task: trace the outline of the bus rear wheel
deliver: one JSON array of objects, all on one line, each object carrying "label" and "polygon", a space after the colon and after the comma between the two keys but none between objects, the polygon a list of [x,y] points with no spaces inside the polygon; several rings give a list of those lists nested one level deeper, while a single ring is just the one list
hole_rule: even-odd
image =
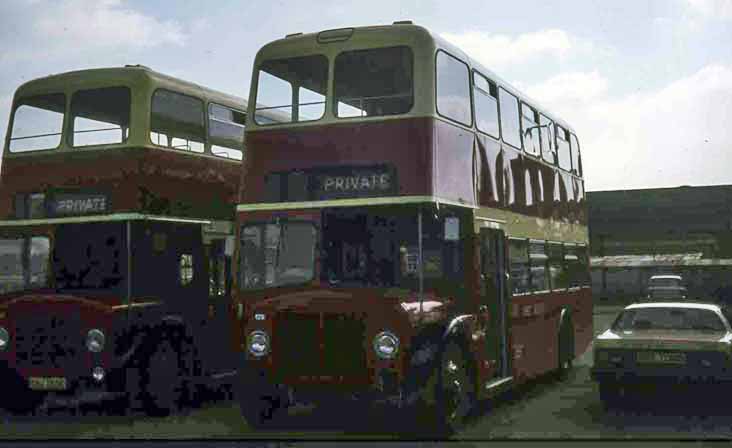
[{"label": "bus rear wheel", "polygon": [[287,404],[286,396],[282,393],[273,385],[268,383],[259,377],[258,381],[252,382],[251,376],[247,374],[246,369],[239,369],[239,374],[237,378],[237,382],[234,388],[235,398],[240,408],[242,416],[246,421],[249,426],[256,430],[265,429],[271,427],[286,412]]},{"label": "bus rear wheel", "polygon": [[442,355],[438,374],[436,396],[437,405],[436,409],[438,429],[441,432],[452,433],[463,428],[472,412],[476,403],[474,381],[468,369],[467,360],[461,347],[455,343],[448,343]]},{"label": "bus rear wheel", "polygon": [[145,375],[146,383],[143,388],[143,400],[147,413],[154,415],[168,415],[182,409],[188,397],[188,384],[185,377],[185,370],[181,366],[181,358],[180,353],[169,340],[165,339],[159,343],[148,359]]}]

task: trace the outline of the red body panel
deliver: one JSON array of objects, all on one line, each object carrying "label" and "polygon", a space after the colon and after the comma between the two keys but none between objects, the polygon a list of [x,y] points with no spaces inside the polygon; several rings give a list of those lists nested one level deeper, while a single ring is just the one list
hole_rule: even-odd
[{"label": "red body panel", "polygon": [[335,125],[265,130],[246,133],[248,155],[244,165],[244,174],[240,192],[240,202],[246,204],[268,202],[265,190],[266,174],[336,166],[366,166],[386,163],[396,168],[400,196],[432,196],[468,205],[487,206],[567,222],[586,223],[585,200],[583,181],[568,173],[556,171],[538,159],[523,154],[489,137],[445,121],[433,118],[406,118],[379,122],[344,123]]},{"label": "red body panel", "polygon": [[[43,192],[50,188],[87,189],[91,191],[106,193],[110,196],[111,212],[137,212],[206,218],[231,219],[231,207],[234,203],[241,165],[223,159],[156,149],[138,148],[124,148],[81,152],[77,154],[63,153],[29,157],[15,158],[6,157],[3,161],[0,202],[0,219],[14,218],[13,199],[16,193]],[[183,199],[180,192],[186,192]]]}]

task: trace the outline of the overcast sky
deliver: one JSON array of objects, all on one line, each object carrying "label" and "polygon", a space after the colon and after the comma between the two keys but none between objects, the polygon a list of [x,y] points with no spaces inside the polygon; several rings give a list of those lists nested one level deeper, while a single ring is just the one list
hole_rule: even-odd
[{"label": "overcast sky", "polygon": [[254,54],[263,44],[293,32],[310,32],[339,27],[382,24],[409,19],[445,37],[573,125],[581,141],[587,189],[596,190],[732,183],[732,0],[528,1],[443,0],[415,1],[373,0],[358,2],[321,0],[299,1],[234,1],[190,2],[118,0],[1,0],[0,9],[0,136],[4,136],[13,91],[25,80],[74,69],[139,64],[213,88],[246,97]]}]

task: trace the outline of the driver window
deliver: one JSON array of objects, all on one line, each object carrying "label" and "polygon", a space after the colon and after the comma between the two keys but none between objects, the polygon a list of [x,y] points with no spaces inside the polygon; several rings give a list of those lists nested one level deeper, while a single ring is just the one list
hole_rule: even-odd
[{"label": "driver window", "polygon": [[181,254],[179,258],[179,277],[181,286],[186,286],[192,283],[194,274],[193,261],[193,256],[190,254]]}]

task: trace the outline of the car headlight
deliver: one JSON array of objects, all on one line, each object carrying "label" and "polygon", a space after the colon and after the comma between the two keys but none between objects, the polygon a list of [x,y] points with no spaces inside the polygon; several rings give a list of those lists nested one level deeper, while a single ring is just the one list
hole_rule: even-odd
[{"label": "car headlight", "polygon": [[248,352],[254,357],[259,358],[265,356],[269,353],[270,349],[270,345],[269,338],[266,332],[259,330],[255,330],[249,334],[247,342]]},{"label": "car headlight", "polygon": [[391,359],[395,358],[399,350],[399,340],[397,336],[388,331],[383,331],[375,336],[373,343],[374,350],[379,358],[384,359]]},{"label": "car headlight", "polygon": [[3,351],[7,349],[9,345],[10,339],[9,333],[8,332],[4,327],[0,327],[0,351]]},{"label": "car headlight", "polygon": [[101,330],[97,329],[93,329],[88,332],[86,340],[86,346],[89,351],[95,353],[99,353],[104,349],[105,343],[105,335]]}]

